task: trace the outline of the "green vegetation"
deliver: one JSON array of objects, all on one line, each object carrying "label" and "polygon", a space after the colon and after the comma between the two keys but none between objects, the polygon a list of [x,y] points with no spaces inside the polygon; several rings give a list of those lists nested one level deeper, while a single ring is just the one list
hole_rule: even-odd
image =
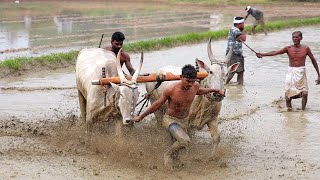
[{"label": "green vegetation", "polygon": [[268,4],[275,2],[275,0],[171,0],[172,2],[177,3],[185,3],[200,4],[204,4],[219,5],[223,4],[228,5],[234,4],[235,5],[254,4],[265,4],[270,3]]},{"label": "green vegetation", "polygon": [[72,62],[70,63],[74,64],[78,51],[70,51],[72,52],[64,53],[56,53],[49,55],[43,55],[45,56],[26,58],[28,57],[22,57],[11,59],[10,59],[0,62],[0,69],[3,68],[7,68],[13,70],[21,70],[24,68],[23,67],[31,65],[36,63],[38,65],[44,65],[49,66],[55,64],[67,62]]},{"label": "green vegetation", "polygon": [[[169,48],[182,45],[196,43],[200,43],[206,41],[210,38],[214,40],[225,38],[227,37],[229,29],[224,29],[216,31],[210,31],[199,33],[190,33],[174,36],[167,37],[158,39],[153,39],[124,44],[124,50],[128,52],[136,52],[158,50],[164,48]],[[43,56],[39,57],[29,58],[18,58],[10,59],[0,62],[0,68],[6,68],[16,70],[21,70],[26,65],[35,63],[49,66],[53,64],[57,64],[67,62],[74,64],[78,51],[74,51],[67,53],[60,53]],[[309,18],[307,19],[300,19],[284,21],[276,21],[267,23],[266,27],[269,32],[283,29],[288,28],[305,26],[310,25],[320,24],[320,18]],[[252,26],[246,26],[246,31],[250,31]],[[256,28],[257,32],[261,32],[260,26]]]},{"label": "green vegetation", "polygon": [[227,5],[239,5],[256,4],[265,4],[276,3],[278,4],[282,2],[284,3],[297,2],[319,2],[319,0],[169,0],[170,2],[177,3],[184,3],[197,4],[201,4],[220,5],[222,4]]},{"label": "green vegetation", "polygon": [[[196,43],[202,42],[208,40],[210,37],[214,40],[226,38],[230,29],[223,29],[216,31],[210,31],[199,33],[190,33],[169,37],[164,37],[166,38],[148,40],[125,44],[123,49],[129,52],[134,52],[147,51],[156,50],[162,48],[169,48],[181,45]],[[307,19],[301,19],[282,21],[274,21],[266,24],[266,27],[269,32],[293,27],[299,27],[303,26],[310,25],[320,24],[320,18],[309,18]],[[251,31],[252,26],[246,26],[245,28],[247,32]],[[261,27],[257,25],[256,32],[261,32]]]}]

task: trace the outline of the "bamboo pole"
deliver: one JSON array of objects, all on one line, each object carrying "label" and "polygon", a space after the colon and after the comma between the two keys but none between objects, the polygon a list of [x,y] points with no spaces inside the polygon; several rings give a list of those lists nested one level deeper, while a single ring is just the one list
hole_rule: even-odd
[{"label": "bamboo pole", "polygon": [[[147,76],[138,76],[137,78],[137,82],[156,82],[158,76],[158,79],[166,81],[179,80],[180,80],[180,75],[176,75],[170,72],[164,72],[162,73],[151,73]],[[102,78],[98,80],[94,80],[92,81],[92,85],[109,85],[110,83],[111,82],[117,84],[121,83],[120,80],[121,79],[117,76],[115,77],[110,77]],[[203,79],[208,76],[208,73],[206,72],[198,72],[197,75],[197,79]],[[126,78],[129,80],[131,80],[132,76],[127,76]]]}]

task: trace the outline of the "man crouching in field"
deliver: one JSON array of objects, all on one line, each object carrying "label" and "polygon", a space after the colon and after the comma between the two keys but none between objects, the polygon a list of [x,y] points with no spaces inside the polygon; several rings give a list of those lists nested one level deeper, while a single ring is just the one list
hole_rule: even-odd
[{"label": "man crouching in field", "polygon": [[145,112],[138,116],[133,119],[134,122],[140,122],[143,118],[152,113],[156,111],[163,105],[168,101],[168,106],[167,111],[163,118],[162,125],[167,129],[174,141],[171,147],[164,155],[165,166],[170,169],[174,168],[173,167],[174,156],[177,156],[180,150],[187,147],[191,141],[188,132],[188,115],[193,101],[196,95],[204,95],[212,92],[224,96],[224,92],[223,90],[208,88],[201,87],[199,83],[196,81],[197,75],[197,71],[192,65],[188,64],[182,68],[182,74],[180,77],[180,81],[175,82],[165,89],[160,98],[151,105]]}]

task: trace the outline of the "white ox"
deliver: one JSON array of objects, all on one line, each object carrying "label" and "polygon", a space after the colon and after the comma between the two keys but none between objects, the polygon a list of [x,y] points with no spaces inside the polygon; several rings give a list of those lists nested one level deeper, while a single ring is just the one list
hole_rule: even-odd
[{"label": "white ox", "polygon": [[[117,57],[113,52],[105,50],[101,48],[82,49],[78,55],[76,65],[76,81],[78,92],[81,115],[82,122],[85,122],[87,133],[91,133],[93,123],[100,119],[109,120],[122,115],[123,124],[128,124],[133,117],[134,109],[138,99],[139,94],[137,85],[136,84],[136,80],[141,69],[143,61],[143,54],[141,54],[141,58],[139,66],[133,76],[131,81],[126,79],[120,64],[120,59],[121,49],[119,52]],[[119,76],[121,81],[120,85],[113,84],[103,87],[100,85],[92,85],[90,81],[102,78],[102,69],[104,66],[106,73],[106,77],[112,77]]]},{"label": "white ox", "polygon": [[[196,96],[192,104],[189,115],[189,122],[188,127],[194,129],[201,130],[206,124],[210,131],[212,139],[213,145],[213,154],[216,149],[219,142],[218,126],[218,116],[220,112],[222,104],[222,97],[217,96],[213,93],[205,95]],[[227,72],[225,72],[226,66],[230,59],[232,50],[228,51],[230,52],[223,61],[218,61],[213,55],[211,48],[211,40],[210,38],[207,48],[208,54],[211,64],[210,66],[207,65],[202,61],[196,58],[196,62],[202,71],[206,71],[208,74],[208,76],[200,82],[201,87],[205,87],[224,90],[225,81],[229,73],[234,71],[239,67],[239,63],[232,64],[231,66],[227,68]],[[150,99],[152,103],[158,99],[159,99],[164,89],[175,81],[164,81],[160,87],[154,90],[155,83],[151,82],[146,84],[146,89],[148,93],[152,93]],[[167,66],[168,67],[161,68],[159,72],[170,72],[176,74],[181,74],[181,67]],[[158,121],[161,120],[166,111],[166,105],[159,110],[155,115]]]}]

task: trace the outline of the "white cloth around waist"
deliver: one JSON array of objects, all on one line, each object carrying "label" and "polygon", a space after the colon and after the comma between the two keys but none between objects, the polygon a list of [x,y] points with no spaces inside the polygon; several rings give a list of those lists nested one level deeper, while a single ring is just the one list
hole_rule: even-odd
[{"label": "white cloth around waist", "polygon": [[285,84],[285,93],[286,97],[290,97],[288,98],[295,96],[299,94],[303,91],[308,91],[308,86],[307,81],[306,70],[305,66],[300,66],[302,67],[288,67],[288,70],[286,75]]}]

